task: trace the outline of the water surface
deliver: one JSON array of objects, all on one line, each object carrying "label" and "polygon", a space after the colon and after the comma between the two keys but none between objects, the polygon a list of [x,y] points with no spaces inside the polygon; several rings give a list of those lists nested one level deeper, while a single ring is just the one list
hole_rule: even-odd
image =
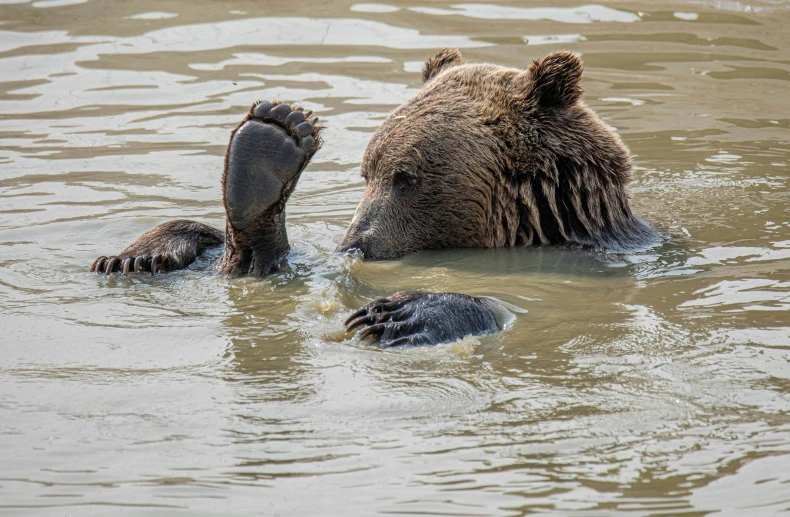
[{"label": "water surface", "polygon": [[[0,2],[0,481],[0,510],[10,515],[125,514],[138,515],[520,515],[553,511],[562,515],[702,515],[713,513],[764,515],[790,511],[790,142],[790,3],[774,0],[572,3],[322,2],[37,0]],[[389,111],[418,90],[421,63],[445,45],[460,48],[466,59],[522,67],[556,49],[572,49],[584,58],[586,102],[619,131],[635,156],[633,208],[668,237],[664,246],[633,255],[611,256],[546,249],[467,250],[419,253],[393,262],[367,263],[332,253],[364,190],[358,169],[367,140]],[[190,270],[157,277],[95,276],[87,271],[95,256],[117,252],[152,226],[178,217],[223,226],[220,173],[229,132],[256,99],[298,101],[326,123],[325,145],[306,171],[287,208],[292,249],[287,267],[267,279],[227,279],[199,271],[213,259],[206,256]],[[403,289],[456,291],[500,299],[518,316],[510,329],[497,335],[428,349],[383,353],[343,334],[342,319],[362,302]]]}]

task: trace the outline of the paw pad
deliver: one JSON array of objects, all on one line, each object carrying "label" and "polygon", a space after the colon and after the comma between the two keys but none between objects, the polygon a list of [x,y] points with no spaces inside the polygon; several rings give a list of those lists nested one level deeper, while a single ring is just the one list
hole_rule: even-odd
[{"label": "paw pad", "polygon": [[315,124],[316,119],[312,114],[286,104],[275,104],[268,102],[260,102],[252,107],[249,115],[234,132],[228,149],[226,170],[224,177],[224,197],[229,221],[234,230],[243,231],[260,227],[266,219],[271,219],[273,213],[281,213],[302,171],[319,146],[318,133],[320,129]]},{"label": "paw pad", "polygon": [[263,101],[255,105],[251,111],[251,119],[266,123],[274,123],[280,126],[284,129],[297,141],[302,151],[309,155],[315,152],[317,131],[315,125],[316,118],[311,116],[311,111],[306,113],[300,108],[294,108],[287,104],[281,104],[273,105],[272,103]]}]

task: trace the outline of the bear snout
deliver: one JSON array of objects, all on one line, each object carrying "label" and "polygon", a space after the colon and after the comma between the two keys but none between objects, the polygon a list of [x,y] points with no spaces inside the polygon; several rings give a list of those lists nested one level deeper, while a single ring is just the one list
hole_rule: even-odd
[{"label": "bear snout", "polygon": [[353,250],[357,250],[362,254],[362,258],[369,258],[369,254],[368,245],[366,237],[366,233],[370,230],[371,226],[370,220],[364,216],[362,217],[357,213],[343,236],[337,250],[339,252],[347,252]]},{"label": "bear snout", "polygon": [[356,251],[360,253],[363,258],[367,258],[365,251],[365,246],[364,241],[361,237],[355,236],[350,236],[346,233],[340,243],[337,249],[338,252],[349,252]]},{"label": "bear snout", "polygon": [[409,252],[410,250],[398,249],[398,246],[393,247],[392,239],[385,238],[386,231],[367,222],[354,220],[347,230],[340,243],[337,249],[338,252],[351,252],[355,250],[366,260],[388,260],[395,259]]}]

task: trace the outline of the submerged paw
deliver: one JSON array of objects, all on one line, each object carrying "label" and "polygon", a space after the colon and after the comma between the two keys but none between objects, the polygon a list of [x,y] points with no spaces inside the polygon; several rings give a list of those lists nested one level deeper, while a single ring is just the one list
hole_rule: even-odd
[{"label": "submerged paw", "polygon": [[234,228],[242,230],[248,227],[269,210],[282,210],[302,171],[319,146],[318,134],[319,128],[315,124],[316,120],[311,114],[285,104],[272,105],[266,101],[254,105],[244,122],[233,132],[227,153],[224,186],[225,201],[230,221]]},{"label": "submerged paw", "polygon": [[424,293],[398,293],[392,297],[379,299],[373,301],[364,306],[349,317],[345,323],[347,332],[352,332],[360,328],[359,339],[371,337],[378,342],[381,348],[404,346],[420,346],[437,344],[431,334],[431,329],[426,328],[419,312],[419,304],[415,303]]},{"label": "submerged paw", "polygon": [[379,344],[381,348],[404,346],[424,346],[451,342],[466,336],[488,334],[502,330],[497,320],[498,305],[486,300],[455,293],[400,292],[390,297],[376,300],[364,306],[349,317],[345,323],[347,332],[353,332],[360,328],[359,339],[373,337]]},{"label": "submerged paw", "polygon": [[381,348],[402,345],[413,344],[413,336],[407,335],[408,317],[410,313],[409,308],[388,299],[379,299],[364,306],[349,317],[345,323],[347,332],[352,332],[359,328],[363,328],[358,336],[362,339],[370,337],[378,340]]}]

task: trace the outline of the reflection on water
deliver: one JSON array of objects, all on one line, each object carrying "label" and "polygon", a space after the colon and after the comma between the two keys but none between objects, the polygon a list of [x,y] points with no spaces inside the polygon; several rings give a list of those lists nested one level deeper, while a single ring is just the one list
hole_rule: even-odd
[{"label": "reflection on water", "polygon": [[[576,515],[704,513],[724,509],[761,514],[789,511],[790,393],[790,227],[788,186],[790,49],[786,36],[790,5],[780,0],[739,2],[479,3],[229,2],[58,0],[0,1],[0,419],[0,507],[12,514],[40,515],[95,512],[300,515],[521,515],[548,509]],[[418,90],[421,62],[442,46],[460,47],[467,59],[522,67],[554,49],[570,48],[586,62],[586,101],[619,131],[635,155],[634,208],[667,236],[664,246],[626,257],[551,249],[458,250],[417,253],[395,262],[367,263],[332,253],[364,189],[358,169],[368,137],[390,110]],[[267,279],[223,279],[202,270],[213,260],[207,256],[189,270],[159,277],[97,277],[86,272],[97,253],[121,249],[142,232],[175,217],[222,225],[219,176],[229,131],[255,99],[297,100],[326,123],[326,144],[304,175],[289,205],[289,231],[294,248],[286,268]],[[341,321],[353,306],[401,289],[447,290],[494,297],[512,309],[517,318],[505,333],[427,349],[383,353],[344,336]]]}]

